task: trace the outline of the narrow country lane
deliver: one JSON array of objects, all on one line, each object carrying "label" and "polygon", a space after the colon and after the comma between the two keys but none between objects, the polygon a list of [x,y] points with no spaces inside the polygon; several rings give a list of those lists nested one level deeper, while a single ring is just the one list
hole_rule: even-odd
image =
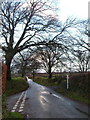
[{"label": "narrow country lane", "polygon": [[[88,118],[88,117],[84,112],[80,112],[81,110],[85,110],[83,111],[88,112],[88,106],[82,104],[78,102],[76,102],[67,98],[66,98],[52,90],[44,86],[38,84],[34,82],[30,79],[28,79],[28,84],[29,82],[30,86],[27,90],[23,92],[9,97],[7,103],[8,101],[8,109],[13,112],[21,112],[21,113],[26,115],[28,119],[29,118]],[[81,108],[80,109],[80,110],[77,109]]]}]

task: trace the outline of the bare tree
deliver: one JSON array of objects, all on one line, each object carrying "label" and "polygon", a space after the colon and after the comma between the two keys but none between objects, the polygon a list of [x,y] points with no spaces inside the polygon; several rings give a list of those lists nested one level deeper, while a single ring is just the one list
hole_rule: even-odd
[{"label": "bare tree", "polygon": [[36,56],[32,56],[30,60],[30,63],[27,68],[27,71],[33,75],[33,81],[35,77],[35,74],[39,71],[37,70],[41,68],[41,63],[37,58]]},{"label": "bare tree", "polygon": [[[52,43],[52,44],[48,44],[48,45],[42,48],[39,48],[37,51],[37,55],[39,60],[41,61],[43,69],[48,73],[48,78],[52,78],[52,72],[55,68],[55,66],[61,62],[60,59],[63,54],[64,53],[62,48],[58,48],[60,47],[62,46],[60,46],[57,44],[56,44]],[[51,45],[53,44],[54,44],[55,45]]]},{"label": "bare tree", "polygon": [[12,66],[11,64],[11,69],[14,73],[15,70],[17,73],[21,73],[21,74],[23,78],[26,74],[27,65],[30,63],[30,56],[31,56],[29,52],[22,52],[24,53],[19,53],[19,55],[13,59]]},{"label": "bare tree", "polygon": [[77,71],[84,72],[89,70],[90,68],[89,69],[90,59],[90,54],[89,56],[90,52],[90,40],[89,42],[90,38],[89,35],[90,29],[89,31],[90,27],[90,21],[84,20],[80,21],[79,21],[75,28],[70,32],[69,31],[67,36],[69,43],[66,44],[68,45],[66,45],[68,49],[67,54],[68,55],[67,58],[67,63],[71,63],[69,64],[71,65],[67,64],[68,66],[66,67],[70,69],[71,70],[72,68],[72,71]]},{"label": "bare tree", "polygon": [[[47,16],[47,14],[45,17],[44,11],[48,10],[51,7],[45,2],[40,1],[42,0],[30,0],[29,3],[13,2],[3,2],[1,8],[1,14],[0,12],[1,18],[1,36],[3,41],[4,41],[2,45],[1,44],[3,52],[4,50],[6,63],[8,69],[7,74],[7,79],[10,80],[11,80],[11,72],[10,67],[13,57],[19,52],[31,46],[36,46],[42,44],[46,44],[42,41],[38,40],[38,36],[41,31],[45,31],[45,29],[52,23],[48,22],[48,21],[53,18]],[[37,40],[36,39],[35,37],[37,37]]]},{"label": "bare tree", "polygon": [[87,51],[76,50],[75,52],[74,50],[73,56],[74,54],[74,58],[73,61],[76,66],[76,69],[80,72],[88,72],[86,71],[90,70],[89,63],[90,65],[90,56]]},{"label": "bare tree", "polygon": [[[64,43],[66,43],[65,39],[67,38],[68,28],[74,27],[77,23],[75,19],[69,18],[62,24],[63,23],[59,21],[56,18],[49,15],[49,16],[45,13],[52,9],[51,6],[48,5],[50,4],[42,0],[31,0],[27,3],[22,4],[21,2],[4,2],[2,3],[1,12],[1,24],[2,28],[1,33],[2,39],[4,40],[4,44],[2,44],[2,50],[3,50],[5,54],[5,58],[8,69],[7,74],[7,79],[10,80],[11,80],[11,71],[10,67],[13,57],[19,52],[20,52],[25,49],[32,46],[46,45],[50,41],[46,41],[45,38],[48,35],[51,33],[52,39],[51,37],[51,41],[57,42],[62,46],[65,48],[66,44]],[[49,31],[49,34],[48,33]]]},{"label": "bare tree", "polygon": [[74,45],[79,46],[84,50],[86,51],[86,49],[89,53],[90,51],[90,20],[82,20],[78,25],[76,29],[76,31],[75,35],[71,35],[72,39],[74,43]]},{"label": "bare tree", "polygon": [[17,73],[21,74],[22,78],[23,77],[28,73],[31,74],[29,73],[33,74],[33,78],[34,80],[35,73],[37,69],[39,69],[41,64],[36,58],[33,54],[33,51],[24,51],[21,53],[19,53],[19,55],[13,59],[12,66],[13,67],[11,67],[13,72],[16,71],[17,71]]}]

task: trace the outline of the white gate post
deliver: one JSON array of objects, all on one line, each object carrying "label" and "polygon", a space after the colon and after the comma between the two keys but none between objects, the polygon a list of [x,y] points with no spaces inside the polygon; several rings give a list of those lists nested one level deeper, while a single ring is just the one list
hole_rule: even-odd
[{"label": "white gate post", "polygon": [[69,75],[67,73],[67,90],[69,87]]}]

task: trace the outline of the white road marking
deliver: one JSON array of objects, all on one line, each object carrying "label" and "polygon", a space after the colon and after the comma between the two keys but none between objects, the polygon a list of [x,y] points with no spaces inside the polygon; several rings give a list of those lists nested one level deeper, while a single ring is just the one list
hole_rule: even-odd
[{"label": "white road marking", "polygon": [[22,103],[20,107],[23,107],[24,105],[24,103]]},{"label": "white road marking", "polygon": [[54,96],[58,98],[63,100],[63,98],[55,94],[51,94]]},{"label": "white road marking", "polygon": [[22,109],[21,109],[17,112],[22,112],[24,110]]},{"label": "white road marking", "polygon": [[17,105],[16,103],[14,107],[17,107],[18,103]]},{"label": "white road marking", "polygon": [[26,97],[27,91],[26,91],[21,104],[18,112],[22,112],[24,107]]},{"label": "white road marking", "polygon": [[[22,92],[22,93],[16,103],[13,107],[12,109],[11,112],[15,112],[22,98],[21,106],[20,104],[19,111],[18,112],[22,112],[24,107],[25,101],[26,100],[26,94],[27,94],[27,91],[26,92]],[[24,93],[26,93],[24,94]],[[23,96],[24,95],[24,96]]]},{"label": "white road marking", "polygon": [[13,111],[14,110],[18,107],[16,106],[17,107],[13,107]]},{"label": "white road marking", "polygon": [[20,106],[20,109],[24,108],[24,106]]},{"label": "white road marking", "polygon": [[15,112],[15,110],[10,111],[13,112]]},{"label": "white road marking", "polygon": [[17,103],[13,106],[17,106],[19,103],[20,102],[15,102]]},{"label": "white road marking", "polygon": [[11,111],[11,112],[15,112],[16,109],[24,93],[23,91],[22,93],[14,106]]}]

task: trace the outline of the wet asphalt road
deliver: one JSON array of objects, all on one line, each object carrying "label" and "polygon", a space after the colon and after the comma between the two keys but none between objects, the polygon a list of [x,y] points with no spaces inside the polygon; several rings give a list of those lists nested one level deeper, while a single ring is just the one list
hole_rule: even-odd
[{"label": "wet asphalt road", "polygon": [[[73,101],[67,98],[66,98],[52,90],[44,86],[38,84],[34,82],[30,79],[28,79],[28,83],[30,84],[30,87],[28,88],[26,96],[24,105],[23,110],[21,113],[26,115],[28,119],[29,118],[88,118],[88,116],[82,112],[80,112],[82,109],[83,110],[85,110],[85,112],[88,112],[88,106],[82,104],[78,102]],[[17,101],[21,94],[21,93],[14,95],[9,97],[7,102],[8,104],[8,109],[11,110],[12,110],[13,107]],[[20,103],[19,103],[15,111],[17,112],[19,111]],[[79,110],[76,109],[79,108],[80,108],[80,110],[80,111]],[[22,103],[22,100],[21,101]]]}]

